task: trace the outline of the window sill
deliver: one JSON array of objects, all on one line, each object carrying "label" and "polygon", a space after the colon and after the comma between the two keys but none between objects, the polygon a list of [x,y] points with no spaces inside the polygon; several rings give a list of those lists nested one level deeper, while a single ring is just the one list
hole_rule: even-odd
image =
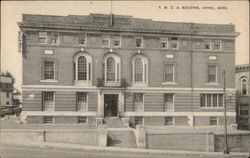
[{"label": "window sill", "polygon": [[137,82],[136,84],[135,82],[131,85],[134,87],[147,87],[148,85],[148,84],[143,82],[139,83]]},{"label": "window sill", "polygon": [[47,83],[57,83],[59,81],[57,80],[40,80],[40,82]]},{"label": "window sill", "polygon": [[162,82],[163,85],[177,85],[179,83],[175,82]]},{"label": "window sill", "polygon": [[205,85],[216,85],[217,86],[221,84],[217,83],[205,83]]},{"label": "window sill", "polygon": [[222,107],[200,107],[200,109],[223,109],[223,105]]},{"label": "window sill", "polygon": [[75,86],[91,86],[92,85],[92,81],[74,81]]}]

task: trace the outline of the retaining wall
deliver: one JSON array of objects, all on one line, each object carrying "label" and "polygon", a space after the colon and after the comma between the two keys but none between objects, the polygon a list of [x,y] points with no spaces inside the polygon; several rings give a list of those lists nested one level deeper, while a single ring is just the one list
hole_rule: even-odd
[{"label": "retaining wall", "polygon": [[1,130],[0,133],[0,143],[15,143],[36,142],[45,142],[43,141],[50,142],[69,143],[86,145],[105,146],[107,143],[107,133],[106,129],[101,129],[103,130]]}]

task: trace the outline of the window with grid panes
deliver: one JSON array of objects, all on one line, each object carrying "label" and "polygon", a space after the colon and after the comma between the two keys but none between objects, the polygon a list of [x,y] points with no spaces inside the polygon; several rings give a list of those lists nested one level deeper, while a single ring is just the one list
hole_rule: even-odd
[{"label": "window with grid panes", "polygon": [[217,78],[217,66],[215,65],[208,65],[208,69],[207,76],[208,74],[207,78],[207,82],[210,83],[216,83],[217,81],[216,82]]},{"label": "window with grid panes", "polygon": [[113,46],[116,47],[120,47],[121,41],[120,40],[120,36],[113,36]]},{"label": "window with grid panes", "polygon": [[164,78],[164,82],[174,82],[174,64],[165,64],[165,71]]},{"label": "window with grid panes", "polygon": [[171,40],[171,44],[170,42],[171,49],[178,49],[179,41],[177,37],[172,37]]},{"label": "window with grid panes", "polygon": [[170,93],[166,93],[165,95],[164,93],[164,101],[165,109],[164,110],[168,112],[174,111],[174,94]]},{"label": "window with grid panes", "polygon": [[47,42],[47,32],[39,32],[38,35],[38,42],[41,44],[46,44]]},{"label": "window with grid panes", "polygon": [[206,50],[210,50],[211,48],[211,41],[209,40],[205,40],[204,43],[204,49]]},{"label": "window with grid panes", "polygon": [[223,94],[200,94],[200,107],[222,107],[223,105]]},{"label": "window with grid panes", "polygon": [[135,40],[135,44],[137,48],[138,48],[142,47],[142,43],[143,41],[142,37],[136,37]]},{"label": "window with grid panes", "polygon": [[82,56],[78,58],[78,80],[87,80],[87,61],[86,57]]},{"label": "window with grid panes", "polygon": [[58,32],[54,33],[55,32],[51,33],[51,44],[58,44],[59,42],[59,33]]},{"label": "window with grid panes", "polygon": [[218,123],[218,118],[216,117],[210,117],[210,125],[217,125]]},{"label": "window with grid panes", "polygon": [[241,104],[239,107],[239,115],[244,116],[248,116],[249,112],[248,111],[249,105],[247,104]]},{"label": "window with grid panes", "polygon": [[115,61],[113,57],[109,57],[107,60],[107,81],[115,81]]},{"label": "window with grid panes", "polygon": [[217,41],[214,41],[213,47],[214,45],[214,50],[218,50],[216,51],[221,50],[221,41],[219,40],[215,40]]},{"label": "window with grid panes", "polygon": [[102,46],[105,47],[109,47],[110,43],[110,36],[108,35],[103,35],[102,38]]},{"label": "window with grid panes", "polygon": [[86,35],[84,34],[79,34],[78,39],[79,45],[86,45]]},{"label": "window with grid panes", "polygon": [[173,126],[174,125],[173,118],[174,117],[165,117],[165,126]]},{"label": "window with grid panes", "polygon": [[143,125],[143,117],[139,116],[135,116],[135,126],[138,125]]},{"label": "window with grid panes", "polygon": [[163,48],[168,48],[168,44],[167,40],[162,40],[160,43],[160,47]]},{"label": "window with grid panes", "polygon": [[44,61],[44,77],[45,81],[47,79],[55,79],[55,61]]},{"label": "window with grid panes", "polygon": [[247,95],[247,81],[246,77],[243,77],[241,80],[241,94],[243,95]]},{"label": "window with grid panes", "polygon": [[140,58],[136,58],[135,61],[135,65],[134,63],[135,67],[135,81],[138,82],[142,82],[143,80],[143,66],[142,59]]},{"label": "window with grid panes", "polygon": [[135,102],[139,102],[139,103],[143,102],[143,93],[134,93],[134,100]]},{"label": "window with grid panes", "polygon": [[80,102],[87,102],[87,93],[85,92],[77,92],[77,101]]}]

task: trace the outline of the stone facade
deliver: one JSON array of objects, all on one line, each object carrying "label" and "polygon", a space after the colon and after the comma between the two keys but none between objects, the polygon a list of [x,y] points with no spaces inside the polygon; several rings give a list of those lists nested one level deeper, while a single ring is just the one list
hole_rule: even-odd
[{"label": "stone facade", "polygon": [[[189,23],[161,22],[118,15],[91,14],[87,16],[63,16],[33,15],[23,14],[23,21],[18,23],[21,31],[23,60],[23,116],[38,116],[42,118],[48,116],[70,116],[79,117],[84,116],[89,120],[111,116],[129,118],[132,125],[143,124],[150,126],[194,126],[221,125],[221,118],[223,114],[223,69],[227,71],[226,78],[227,90],[235,91],[234,69],[235,53],[235,39],[237,35],[234,25],[203,24]],[[233,93],[230,97],[231,101],[227,106],[228,118],[235,118],[235,96]],[[235,119],[230,119],[229,123],[235,123]],[[51,110],[45,110],[49,104]],[[79,110],[78,106],[83,106],[83,110]],[[75,122],[71,120],[66,122]]]}]

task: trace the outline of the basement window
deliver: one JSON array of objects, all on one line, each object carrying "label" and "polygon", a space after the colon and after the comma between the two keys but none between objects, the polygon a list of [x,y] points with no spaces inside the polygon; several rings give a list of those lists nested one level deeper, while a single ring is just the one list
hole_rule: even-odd
[{"label": "basement window", "polygon": [[45,116],[43,120],[43,123],[48,124],[53,123],[53,116]]},{"label": "basement window", "polygon": [[135,126],[139,125],[143,125],[143,117],[141,116],[136,116],[135,119]]},{"label": "basement window", "polygon": [[210,125],[213,126],[214,124],[214,126],[218,125],[218,118],[216,117],[210,117]]},{"label": "basement window", "polygon": [[79,116],[78,119],[78,123],[87,123],[87,119],[86,116]]},{"label": "basement window", "polygon": [[174,124],[173,117],[165,117],[165,126],[173,126]]}]

